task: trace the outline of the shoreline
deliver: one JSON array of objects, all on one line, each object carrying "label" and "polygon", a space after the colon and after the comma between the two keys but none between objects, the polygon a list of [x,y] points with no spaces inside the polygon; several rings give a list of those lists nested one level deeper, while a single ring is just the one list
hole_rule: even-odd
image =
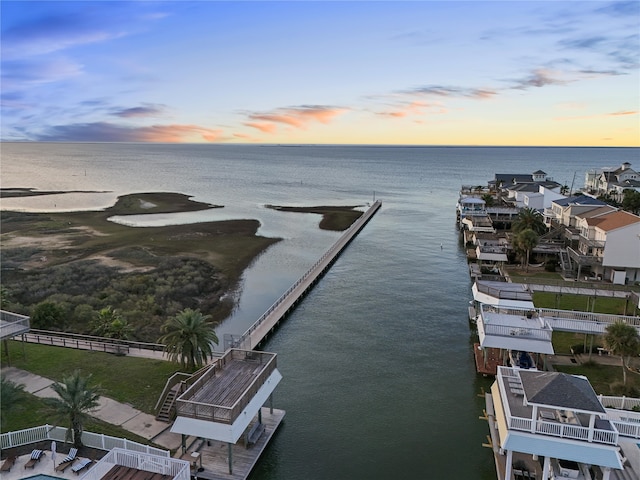
[{"label": "shoreline", "polygon": [[[109,306],[119,311],[135,329],[131,339],[156,342],[163,322],[183,308],[198,308],[217,325],[226,319],[237,306],[236,292],[243,273],[265,250],[282,239],[256,235],[261,222],[254,219],[225,220],[152,227],[133,227],[109,221],[112,216],[189,212],[224,207],[195,201],[185,194],[156,192],[121,195],[112,206],[102,210],[63,212],[31,213],[8,210],[1,210],[3,287],[12,294],[15,313],[30,314],[34,306],[46,300],[64,304],[68,319],[64,325],[37,326],[46,329],[55,329],[91,334],[91,317],[102,308]],[[323,214],[323,219],[333,216],[333,224],[344,229],[363,213],[349,207],[309,207],[307,213]],[[305,211],[304,207],[295,207],[295,211]]]}]

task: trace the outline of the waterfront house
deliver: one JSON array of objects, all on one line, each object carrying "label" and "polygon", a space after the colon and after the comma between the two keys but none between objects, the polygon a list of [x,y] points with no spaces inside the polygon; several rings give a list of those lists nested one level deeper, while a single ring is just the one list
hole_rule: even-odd
[{"label": "waterfront house", "polygon": [[624,284],[640,281],[640,217],[624,211],[611,211],[598,215],[576,215],[576,227],[579,231],[577,251],[571,248],[567,249],[571,258],[577,265],[577,278],[581,277],[584,267],[588,266],[590,277],[607,280],[615,284]]},{"label": "waterfront house", "polygon": [[489,187],[497,189],[507,189],[513,185],[522,184],[526,184],[546,182],[553,182],[552,178],[547,176],[547,173],[541,170],[538,170],[529,174],[504,174],[496,173],[493,180],[489,182]]},{"label": "waterfront house", "polygon": [[[272,409],[272,394],[282,378],[277,368],[277,355],[273,353],[235,349],[228,349],[224,356],[211,365],[207,371],[176,399],[177,415],[170,432],[183,434],[183,458],[198,457],[209,466],[204,474],[199,471],[198,478],[218,478],[234,474],[236,470],[246,470],[245,479],[260,455],[244,455],[245,450],[251,449],[260,451],[267,445],[263,437],[270,437],[284,417],[284,411]],[[222,471],[212,465],[218,465],[217,457],[221,454],[220,443],[226,444],[227,459],[226,466]],[[200,444],[191,452],[187,451],[186,438],[190,436],[200,438]],[[270,406],[264,407],[267,402]]]},{"label": "waterfront house", "polygon": [[550,211],[548,208],[545,214],[551,218],[552,227],[560,226],[565,227],[575,227],[575,217],[579,215],[599,207],[606,206],[605,202],[589,196],[583,195],[579,195],[556,200],[552,201]]},{"label": "waterfront house", "polygon": [[613,193],[620,193],[626,188],[630,188],[637,189],[640,181],[640,174],[631,168],[631,164],[626,162],[616,167],[605,167],[598,169],[587,170],[585,177],[585,190],[594,195]]},{"label": "waterfront house", "polygon": [[609,480],[613,469],[623,470],[623,459],[620,453],[619,433],[614,423],[607,418],[607,412],[586,377],[561,373],[498,367],[496,379],[486,397],[487,415],[499,478],[514,479],[514,466],[527,465],[522,459],[526,458],[530,466],[527,471],[542,472],[533,477],[544,480],[561,477],[599,478]]},{"label": "waterfront house", "polygon": [[561,185],[556,182],[542,182],[540,183],[517,184],[507,188],[507,197],[516,207],[521,208],[525,207],[537,210],[541,210],[550,206],[552,201],[558,199],[567,197],[560,193]]}]

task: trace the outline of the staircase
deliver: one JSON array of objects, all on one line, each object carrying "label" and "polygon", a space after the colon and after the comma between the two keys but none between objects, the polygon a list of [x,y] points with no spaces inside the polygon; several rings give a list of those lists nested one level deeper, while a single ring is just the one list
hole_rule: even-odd
[{"label": "staircase", "polygon": [[179,393],[180,384],[175,384],[167,394],[163,403],[156,417],[156,420],[168,423],[172,423],[171,422],[175,414],[175,400]]},{"label": "staircase", "polygon": [[548,240],[556,238],[560,238],[562,233],[564,230],[564,226],[561,225],[550,230],[546,233],[540,236],[540,240]]},{"label": "staircase", "polygon": [[559,252],[560,263],[562,270],[562,274],[563,278],[573,278],[573,273],[572,275],[573,270],[571,260],[569,255],[565,248]]}]

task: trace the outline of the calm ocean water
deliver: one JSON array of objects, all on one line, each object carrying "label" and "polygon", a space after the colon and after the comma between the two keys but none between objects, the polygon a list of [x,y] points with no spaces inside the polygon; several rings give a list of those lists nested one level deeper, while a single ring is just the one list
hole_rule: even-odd
[{"label": "calm ocean water", "polygon": [[194,199],[226,206],[216,211],[148,218],[118,219],[136,225],[232,218],[256,218],[262,221],[261,235],[284,237],[245,273],[237,310],[216,332],[240,334],[288,288],[335,240],[339,234],[317,230],[318,216],[270,211],[263,205],[365,205],[375,198],[384,201],[380,211],[263,348],[278,353],[278,364],[284,378],[275,395],[275,406],[287,410],[286,420],[252,475],[251,479],[495,479],[493,460],[489,450],[481,447],[488,431],[486,423],[478,419],[484,403],[477,395],[490,382],[475,375],[466,307],[471,295],[465,257],[459,245],[455,222],[455,206],[460,184],[483,185],[496,173],[529,173],[541,168],[559,182],[581,188],[586,169],[631,162],[638,169],[639,149],[587,148],[284,146],[52,144],[2,144],[2,187],[29,187],[52,190],[100,190],[108,193],[61,195],[2,201],[3,209],[51,210],[105,207],[120,194],[145,191],[170,191],[190,194]]}]

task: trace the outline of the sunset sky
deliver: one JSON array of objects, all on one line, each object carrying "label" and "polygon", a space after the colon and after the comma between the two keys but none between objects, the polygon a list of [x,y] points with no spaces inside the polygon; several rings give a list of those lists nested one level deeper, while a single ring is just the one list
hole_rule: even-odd
[{"label": "sunset sky", "polygon": [[338,144],[639,146],[640,142],[640,2],[550,1],[392,1],[288,1],[199,1],[13,2],[1,1],[2,141],[186,142]]}]

